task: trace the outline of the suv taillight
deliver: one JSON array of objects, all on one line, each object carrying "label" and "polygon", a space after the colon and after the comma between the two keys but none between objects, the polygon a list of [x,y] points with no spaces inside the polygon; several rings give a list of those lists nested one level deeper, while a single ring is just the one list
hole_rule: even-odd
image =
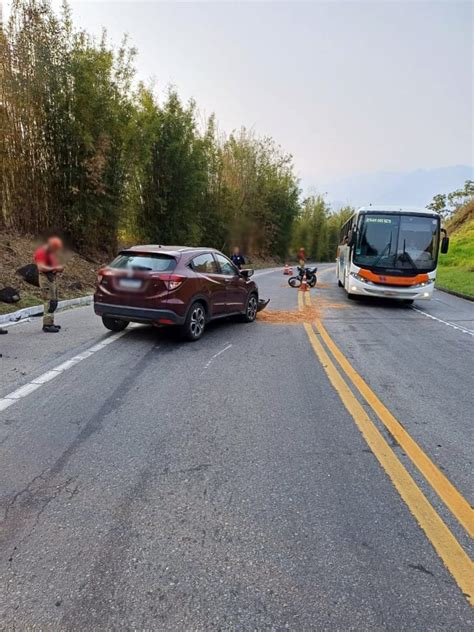
[{"label": "suv taillight", "polygon": [[181,275],[173,274],[160,274],[159,279],[163,281],[168,290],[173,290],[178,288],[185,281],[186,277]]}]

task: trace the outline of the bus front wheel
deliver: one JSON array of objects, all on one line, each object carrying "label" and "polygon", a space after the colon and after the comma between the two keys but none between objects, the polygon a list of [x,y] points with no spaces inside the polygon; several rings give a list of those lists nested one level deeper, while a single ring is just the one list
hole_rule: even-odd
[{"label": "bus front wheel", "polygon": [[343,283],[338,279],[338,285],[339,287],[343,287]]}]

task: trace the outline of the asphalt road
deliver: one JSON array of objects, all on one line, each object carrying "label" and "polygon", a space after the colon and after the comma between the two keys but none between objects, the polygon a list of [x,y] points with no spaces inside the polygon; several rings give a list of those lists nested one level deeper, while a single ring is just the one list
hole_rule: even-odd
[{"label": "asphalt road", "polygon": [[[272,298],[267,318],[250,325],[229,321],[213,324],[199,343],[182,343],[171,332],[136,326],[119,336],[109,335],[88,306],[60,314],[61,334],[42,335],[39,320],[11,327],[9,335],[0,338],[0,513],[0,630],[195,630],[472,630],[473,620],[467,587],[474,580],[465,559],[471,545],[465,523],[472,519],[472,428],[474,357],[474,304],[437,291],[433,301],[409,307],[381,301],[349,301],[335,283],[332,265],[321,265],[320,283],[308,299],[289,287],[280,270],[259,272],[260,295]],[[358,377],[354,385],[330,349],[333,344]],[[376,413],[367,387],[383,404]]]}]

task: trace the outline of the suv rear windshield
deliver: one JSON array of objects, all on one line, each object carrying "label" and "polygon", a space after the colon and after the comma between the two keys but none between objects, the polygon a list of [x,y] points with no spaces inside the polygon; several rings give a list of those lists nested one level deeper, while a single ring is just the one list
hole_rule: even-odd
[{"label": "suv rear windshield", "polygon": [[120,254],[109,264],[109,268],[159,272],[168,272],[173,271],[176,266],[176,260],[171,256],[163,254],[137,253],[125,252]]}]

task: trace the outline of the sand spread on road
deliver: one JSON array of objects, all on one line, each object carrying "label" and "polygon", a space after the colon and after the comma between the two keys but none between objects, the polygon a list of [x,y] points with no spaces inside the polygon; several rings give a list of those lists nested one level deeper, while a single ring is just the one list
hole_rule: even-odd
[{"label": "sand spread on road", "polygon": [[315,319],[321,318],[325,309],[347,309],[347,304],[331,302],[318,297],[316,305],[304,305],[300,311],[278,311],[266,310],[258,313],[257,317],[258,321],[273,324],[302,324],[307,323],[311,324]]}]

